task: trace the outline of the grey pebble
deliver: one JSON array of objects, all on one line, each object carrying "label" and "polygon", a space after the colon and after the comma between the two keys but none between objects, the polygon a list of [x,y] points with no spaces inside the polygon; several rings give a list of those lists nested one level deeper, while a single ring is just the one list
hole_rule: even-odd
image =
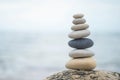
[{"label": "grey pebble", "polygon": [[92,47],[94,43],[93,42],[91,39],[85,38],[78,38],[80,39],[75,39],[68,42],[68,45],[71,47],[79,49],[83,49],[87,48]]},{"label": "grey pebble", "polygon": [[79,19],[74,19],[72,23],[77,25],[78,24],[83,24],[87,21],[83,18],[77,18]]},{"label": "grey pebble", "polygon": [[70,28],[75,31],[79,30],[83,30],[88,28],[90,26],[87,24],[77,24],[79,25],[74,25]]},{"label": "grey pebble", "polygon": [[75,18],[75,19],[84,17],[84,14],[80,13],[76,14],[75,15],[74,13],[73,18]]},{"label": "grey pebble", "polygon": [[69,54],[70,57],[75,58],[85,58],[94,56],[94,54],[91,50],[85,49],[74,49],[76,50],[72,50]]}]

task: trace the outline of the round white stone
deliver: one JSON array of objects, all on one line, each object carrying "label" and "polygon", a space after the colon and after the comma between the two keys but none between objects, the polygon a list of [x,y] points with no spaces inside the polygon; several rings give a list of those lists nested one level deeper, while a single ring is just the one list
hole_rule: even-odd
[{"label": "round white stone", "polygon": [[84,17],[84,14],[80,13],[73,15],[73,19],[74,17],[75,19]]},{"label": "round white stone", "polygon": [[71,28],[71,29],[76,31],[77,30],[81,30],[86,29],[90,26],[87,24],[76,24],[78,25],[73,25]]},{"label": "round white stone", "polygon": [[72,23],[75,24],[82,24],[86,22],[87,21],[83,18],[77,18],[79,19],[74,19]]},{"label": "round white stone", "polygon": [[76,39],[86,37],[90,35],[90,31],[88,30],[82,30],[78,31],[74,31],[72,32],[68,35],[70,38]]},{"label": "round white stone", "polygon": [[90,57],[94,56],[94,53],[92,51],[85,49],[76,49],[72,51],[69,53],[70,58],[71,57],[74,58],[80,58],[78,57],[83,58]]}]

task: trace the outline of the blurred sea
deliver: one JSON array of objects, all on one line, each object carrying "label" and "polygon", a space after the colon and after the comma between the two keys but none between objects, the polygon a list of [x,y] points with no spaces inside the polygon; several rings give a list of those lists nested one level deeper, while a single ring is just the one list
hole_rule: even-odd
[{"label": "blurred sea", "polygon": [[[65,70],[64,64],[70,59],[68,55],[68,53],[73,49],[69,47],[67,43],[70,39],[67,36],[67,34],[59,33],[49,33],[31,32],[24,32],[6,31],[0,31],[0,80],[41,80],[47,76],[53,73],[60,71]],[[106,70],[120,72],[120,33],[103,33],[99,34],[93,34],[89,37],[94,41],[95,45],[91,48],[90,49],[95,52],[95,58],[97,62],[97,67],[96,69],[102,70]]]}]

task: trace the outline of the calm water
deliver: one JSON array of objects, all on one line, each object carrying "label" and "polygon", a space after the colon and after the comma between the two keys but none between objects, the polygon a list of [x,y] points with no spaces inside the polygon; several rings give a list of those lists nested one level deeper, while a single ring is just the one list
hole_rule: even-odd
[{"label": "calm water", "polygon": [[[45,77],[51,74],[65,69],[64,64],[70,59],[68,55],[68,54],[72,48],[70,48],[67,44],[67,43],[70,39],[67,36],[67,34],[60,33],[58,34],[53,33],[49,34],[38,33],[28,32],[17,32],[1,31],[0,34],[0,80],[41,80]],[[91,48],[95,53],[96,54],[94,58],[96,59],[97,63],[97,67],[96,69],[104,70],[115,71],[120,72],[120,68],[119,70],[120,64],[120,34],[116,33],[112,33],[108,34],[96,34],[89,37],[94,41],[95,45]]]}]

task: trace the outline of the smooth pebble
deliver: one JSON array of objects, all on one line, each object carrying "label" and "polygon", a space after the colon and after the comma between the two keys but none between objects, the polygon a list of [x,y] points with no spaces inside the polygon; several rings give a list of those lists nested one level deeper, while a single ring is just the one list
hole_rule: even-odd
[{"label": "smooth pebble", "polygon": [[90,31],[88,30],[78,30],[80,31],[75,31],[71,32],[68,36],[71,38],[77,39],[80,38],[86,37],[90,35]]},{"label": "smooth pebble", "polygon": [[82,38],[78,39],[70,40],[68,43],[68,45],[74,48],[81,49],[89,48],[90,47],[94,45],[92,44],[94,44],[92,40],[88,38]]},{"label": "smooth pebble", "polygon": [[94,54],[91,50],[85,49],[74,49],[76,50],[72,50],[69,54],[70,57],[75,58],[85,58],[94,56]]},{"label": "smooth pebble", "polygon": [[86,22],[87,21],[83,18],[77,18],[79,19],[74,19],[72,23],[75,24],[82,24]]},{"label": "smooth pebble", "polygon": [[80,30],[86,29],[90,26],[87,24],[77,24],[79,25],[74,25],[70,28],[75,31]]},{"label": "smooth pebble", "polygon": [[65,68],[72,69],[79,70],[77,69],[84,70],[93,70],[96,66],[96,61],[91,57],[87,58],[84,58],[72,59],[65,65],[67,67]]},{"label": "smooth pebble", "polygon": [[85,15],[81,13],[79,13],[74,15],[73,14],[73,18],[78,19],[76,18],[81,18]]}]

